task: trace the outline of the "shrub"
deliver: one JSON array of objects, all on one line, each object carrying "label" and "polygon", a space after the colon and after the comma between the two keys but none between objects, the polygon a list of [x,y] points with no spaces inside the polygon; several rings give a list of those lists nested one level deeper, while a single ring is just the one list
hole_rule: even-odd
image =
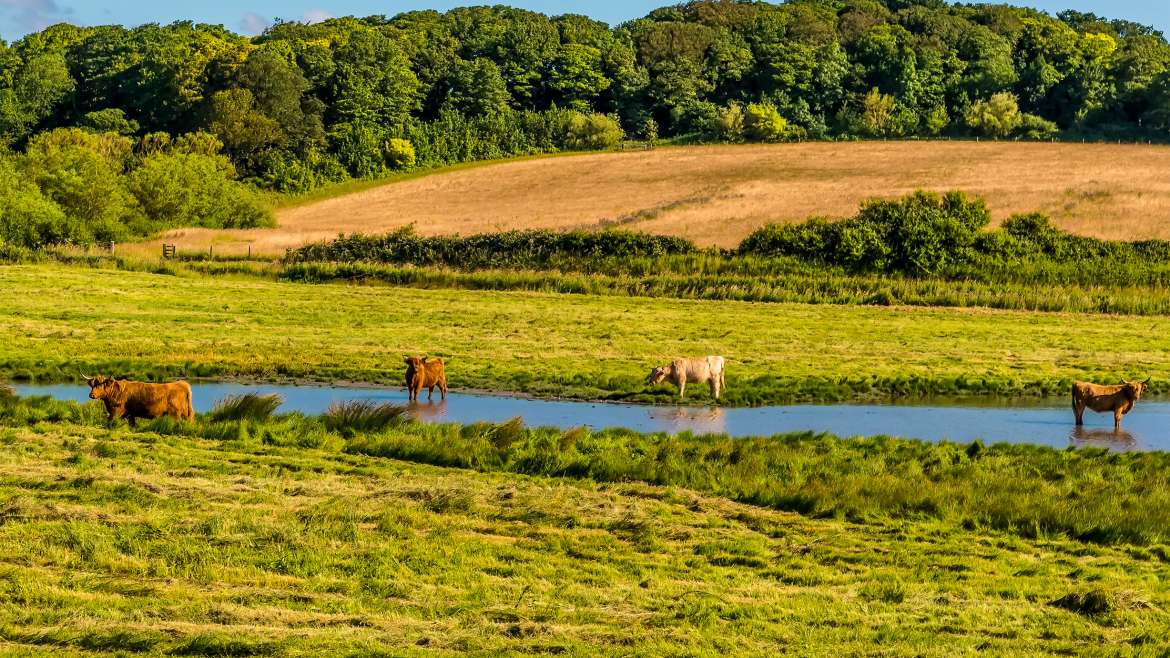
[{"label": "shrub", "polygon": [[247,420],[266,421],[283,403],[283,398],[277,394],[247,393],[226,397],[216,403],[210,415],[211,421],[217,422]]},{"label": "shrub", "polygon": [[344,235],[333,241],[305,246],[290,252],[286,260],[291,263],[306,262],[347,262],[411,263],[417,265],[443,265],[468,268],[507,266],[543,266],[555,259],[563,257],[588,259],[694,253],[699,250],[694,244],[681,238],[611,230],[597,232],[577,231],[560,233],[546,230],[515,231],[467,236],[445,236],[423,237],[415,234],[412,227],[407,227],[383,236]]},{"label": "shrub", "polygon": [[410,169],[414,167],[416,163],[416,152],[413,145],[406,139],[393,138],[387,141],[385,155],[386,161],[389,167],[397,170]]},{"label": "shrub", "polygon": [[818,219],[803,224],[765,227],[748,236],[739,247],[740,254],[797,256],[803,259],[842,266],[854,271],[897,272],[919,275],[936,273],[947,267],[975,258],[977,238],[991,218],[983,200],[971,200],[961,193],[954,192],[943,195],[919,192],[901,200],[891,201],[879,200],[866,203],[854,218],[832,223]]},{"label": "shrub", "polygon": [[657,122],[652,118],[647,118],[642,125],[642,136],[651,146],[655,146],[657,144],[659,137],[659,127]]},{"label": "shrub", "polygon": [[709,101],[693,101],[672,110],[672,125],[676,133],[682,134],[689,133],[698,135],[701,139],[708,140],[721,139],[721,111],[718,105]]},{"label": "shrub", "polygon": [[976,133],[997,138],[1005,138],[1011,135],[1020,127],[1024,120],[1019,108],[1016,97],[1008,92],[1001,92],[993,95],[990,99],[977,101],[969,108],[965,116],[967,124]]},{"label": "shrub", "polygon": [[744,132],[748,139],[755,141],[772,142],[782,141],[786,137],[788,130],[788,123],[772,103],[752,103],[747,106],[744,115]]},{"label": "shrub", "polygon": [[1059,128],[1056,123],[1035,115],[1029,114],[1023,114],[1017,132],[1020,137],[1030,140],[1050,140],[1056,137],[1059,133]]},{"label": "shrub", "polygon": [[719,136],[723,141],[734,143],[743,142],[745,131],[745,115],[742,106],[738,103],[733,102],[726,108],[721,111],[718,124]]},{"label": "shrub", "polygon": [[565,147],[572,150],[602,150],[614,148],[624,138],[624,133],[617,119],[603,114],[594,114],[586,115],[574,112],[570,117],[566,128]]}]

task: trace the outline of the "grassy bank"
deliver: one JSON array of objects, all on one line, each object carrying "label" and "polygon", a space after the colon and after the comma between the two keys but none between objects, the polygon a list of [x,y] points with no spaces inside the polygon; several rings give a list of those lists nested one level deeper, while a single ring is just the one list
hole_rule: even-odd
[{"label": "grassy bank", "polygon": [[141,377],[210,376],[400,383],[402,353],[427,353],[447,357],[451,386],[525,392],[538,395],[662,402],[675,399],[669,388],[647,388],[642,381],[651,366],[677,355],[719,353],[729,358],[727,404],[746,405],[798,400],[831,400],[943,394],[1062,395],[1073,378],[1154,377],[1154,391],[1164,391],[1170,368],[1157,339],[1170,328],[1170,318],[927,308],[770,304],[600,296],[296,284],[218,277],[178,277],[144,273],[41,265],[0,267],[0,316],[11,329],[0,350],[0,377],[66,381],[97,371]]},{"label": "grassy bank", "polygon": [[[483,290],[652,297],[657,298],[815,304],[976,308],[1054,312],[1170,315],[1170,287],[1159,284],[1123,284],[1118,280],[1093,284],[1064,280],[1057,271],[1045,283],[983,280],[974,275],[959,279],[915,278],[893,275],[857,275],[805,266],[774,264],[762,273],[753,272],[751,267],[719,267],[732,260],[703,255],[694,257],[662,258],[641,268],[630,262],[619,264],[569,267],[546,270],[512,270],[496,269],[472,271],[373,264],[301,263],[282,266],[259,266],[249,269],[257,274],[297,282],[356,282],[435,289]],[[210,273],[250,271],[243,264],[237,265],[192,262],[187,267]],[[1125,273],[1113,273],[1119,280]]]},{"label": "grassy bank", "polygon": [[[450,655],[458,652],[565,653],[569,655],[1160,655],[1165,645],[1170,599],[1161,583],[1168,547],[1116,535],[1117,544],[1083,543],[1043,525],[1021,522],[1002,530],[954,511],[973,501],[981,483],[1014,491],[1021,512],[1034,510],[1032,497],[1070,491],[1078,479],[1094,500],[1148,486],[1162,456],[999,449],[978,451],[900,442],[774,441],[775,453],[761,442],[734,459],[723,442],[628,435],[526,431],[514,426],[426,427],[408,423],[350,437],[295,415],[262,423],[158,423],[139,431],[100,427],[94,406],[19,402],[0,415],[0,645],[10,654]],[[888,501],[900,490],[893,480],[919,469],[918,486],[933,480],[945,492],[948,479],[967,486],[969,503],[858,515],[824,508],[800,516],[711,494],[730,493],[727,466],[745,481],[810,482],[809,491],[848,492],[863,471],[870,486],[849,495]],[[700,477],[688,489],[568,470],[548,478],[431,466],[428,462],[475,460],[480,471],[558,470],[550,465],[584,463],[636,470],[655,464],[663,480],[685,468]],[[1111,496],[1153,526],[1164,509],[1165,485],[1153,488],[1153,504],[1131,505],[1134,494]],[[1105,511],[1085,503],[1084,519]]]}]

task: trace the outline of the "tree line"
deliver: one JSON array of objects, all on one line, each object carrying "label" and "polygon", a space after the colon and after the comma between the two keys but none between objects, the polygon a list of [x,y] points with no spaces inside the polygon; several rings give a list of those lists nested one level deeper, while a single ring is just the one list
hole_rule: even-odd
[{"label": "tree line", "polygon": [[[64,130],[128,139],[132,156],[111,167],[118,181],[165,145],[185,139],[212,140],[220,148],[198,157],[226,158],[201,176],[208,185],[247,185],[294,194],[349,177],[376,177],[389,171],[557,150],[608,148],[627,136],[650,140],[673,138],[723,142],[959,135],[1036,139],[1094,137],[1165,140],[1170,134],[1170,44],[1152,27],[1069,10],[1056,15],[1004,5],[952,5],[940,0],[791,0],[782,4],[708,0],[665,7],[614,28],[581,15],[552,16],[501,6],[332,19],[314,24],[279,22],[254,38],[216,26],[184,22],[136,27],[56,25],[0,47],[0,140],[15,154],[24,154],[41,136]],[[127,211],[121,224],[163,223],[140,201]],[[37,177],[19,155],[8,154],[4,166],[29,182]],[[41,188],[42,197],[75,216],[59,190]]]}]

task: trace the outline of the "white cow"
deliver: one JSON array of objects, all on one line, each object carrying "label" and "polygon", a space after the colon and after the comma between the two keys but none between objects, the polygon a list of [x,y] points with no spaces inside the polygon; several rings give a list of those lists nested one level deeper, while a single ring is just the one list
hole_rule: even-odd
[{"label": "white cow", "polygon": [[685,387],[688,382],[709,384],[714,398],[718,400],[725,383],[725,361],[722,355],[690,358],[679,358],[667,365],[655,367],[648,378],[647,383],[651,385],[657,384],[663,381],[669,381],[673,383],[679,388],[680,398],[685,399]]}]

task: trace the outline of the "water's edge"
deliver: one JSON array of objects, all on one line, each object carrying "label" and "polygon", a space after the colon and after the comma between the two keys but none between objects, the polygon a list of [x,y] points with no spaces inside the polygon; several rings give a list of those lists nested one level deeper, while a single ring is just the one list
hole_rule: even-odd
[{"label": "water's edge", "polygon": [[[659,406],[543,399],[486,393],[449,393],[447,402],[440,402],[437,390],[433,404],[424,400],[410,409],[415,418],[427,422],[501,422],[520,416],[528,426],[609,428],[620,427],[642,432],[718,434],[736,437],[762,436],[801,431],[824,432],[844,437],[887,435],[928,441],[976,441],[1039,444],[1058,448],[1098,446],[1118,450],[1170,450],[1170,401],[1144,400],[1124,419],[1122,432],[1113,432],[1111,415],[1086,413],[1086,427],[1076,429],[1067,399],[916,401],[893,404],[792,405],[746,408]],[[275,393],[285,398],[281,410],[319,415],[335,402],[354,400],[407,403],[405,389],[382,387],[193,382],[195,410],[206,412],[221,398],[248,392]],[[80,384],[17,385],[17,393],[26,396],[48,396],[65,400],[88,402],[88,388]]]}]

